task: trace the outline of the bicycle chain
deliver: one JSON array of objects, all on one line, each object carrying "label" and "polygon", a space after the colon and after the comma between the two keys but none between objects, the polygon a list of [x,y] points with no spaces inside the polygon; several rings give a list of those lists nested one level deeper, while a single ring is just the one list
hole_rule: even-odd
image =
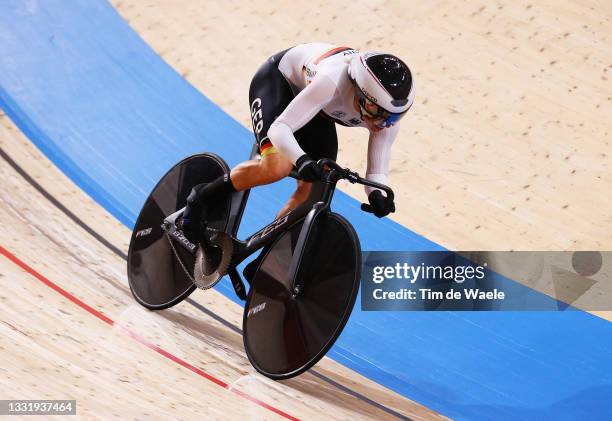
[{"label": "bicycle chain", "polygon": [[197,284],[194,278],[190,272],[191,271],[188,271],[178,253],[176,250],[174,245],[171,239],[169,234],[165,234],[170,244],[170,246],[175,256],[179,262],[181,267],[190,280],[197,286]]}]

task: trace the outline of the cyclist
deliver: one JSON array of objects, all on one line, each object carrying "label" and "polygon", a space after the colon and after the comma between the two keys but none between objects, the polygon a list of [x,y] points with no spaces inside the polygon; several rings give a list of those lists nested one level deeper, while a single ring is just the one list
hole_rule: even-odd
[{"label": "cyclist", "polygon": [[[315,162],[323,157],[336,160],[338,147],[335,124],[367,128],[369,132],[366,178],[386,185],[389,170],[390,148],[399,130],[398,122],[410,108],[414,99],[412,74],[405,63],[393,55],[375,52],[360,52],[351,48],[321,43],[301,44],[272,56],[259,68],[250,85],[249,100],[253,128],[259,147],[260,159],[246,161],[233,168],[230,174],[211,182],[194,186],[187,200],[187,206],[177,225],[192,243],[199,242],[201,204],[212,197],[275,182],[289,175],[294,165],[302,179],[297,181],[297,189],[276,216],[281,217],[308,198],[311,182],[321,178],[322,170]],[[369,202],[378,218],[395,211],[395,204],[379,190],[366,187]]]}]

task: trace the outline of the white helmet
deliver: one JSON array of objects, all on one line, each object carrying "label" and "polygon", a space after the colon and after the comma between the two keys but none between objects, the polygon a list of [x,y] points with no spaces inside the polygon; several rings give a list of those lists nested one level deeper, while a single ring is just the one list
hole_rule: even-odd
[{"label": "white helmet", "polygon": [[403,61],[393,55],[375,52],[360,52],[351,59],[348,70],[349,77],[358,90],[360,111],[370,117],[381,121],[380,127],[389,127],[402,118],[411,106],[414,100],[413,81],[411,71]]}]

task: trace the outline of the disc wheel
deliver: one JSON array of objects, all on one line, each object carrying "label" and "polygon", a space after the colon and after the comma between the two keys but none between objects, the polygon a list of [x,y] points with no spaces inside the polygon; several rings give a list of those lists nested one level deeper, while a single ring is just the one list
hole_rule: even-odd
[{"label": "disc wheel", "polygon": [[[127,264],[128,280],[133,295],[140,304],[149,309],[158,310],[171,307],[184,299],[196,288],[186,272],[193,274],[195,257],[178,244],[174,243],[174,249],[178,252],[181,262],[177,259],[172,250],[169,238],[161,228],[162,221],[168,215],[185,206],[187,197],[192,187],[197,184],[211,181],[224,174],[229,172],[229,167],[219,156],[209,153],[190,156],[177,164],[165,174],[155,187],[147,199],[137,219],[130,242]],[[210,227],[224,232],[228,222],[231,198],[204,204]]]},{"label": "disc wheel", "polygon": [[248,296],[243,318],[244,344],[249,360],[256,370],[268,377],[277,380],[293,377],[307,370],[321,359],[339,336],[352,311],[359,287],[361,264],[361,251],[358,238],[351,224],[339,214],[323,213],[317,219],[305,247],[302,263],[297,273],[303,287],[299,294],[293,295],[287,278],[289,269],[303,221],[297,222],[276,240],[263,259],[254,277]]}]

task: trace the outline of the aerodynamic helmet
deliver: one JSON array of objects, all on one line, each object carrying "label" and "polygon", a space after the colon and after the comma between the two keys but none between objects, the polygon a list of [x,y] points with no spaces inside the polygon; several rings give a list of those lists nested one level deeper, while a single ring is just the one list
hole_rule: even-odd
[{"label": "aerodynamic helmet", "polygon": [[361,114],[379,121],[379,127],[387,127],[391,126],[401,119],[410,108],[414,100],[414,91],[412,74],[408,66],[400,59],[393,55],[376,52],[361,52],[351,59],[348,70],[349,77],[356,88]]}]

